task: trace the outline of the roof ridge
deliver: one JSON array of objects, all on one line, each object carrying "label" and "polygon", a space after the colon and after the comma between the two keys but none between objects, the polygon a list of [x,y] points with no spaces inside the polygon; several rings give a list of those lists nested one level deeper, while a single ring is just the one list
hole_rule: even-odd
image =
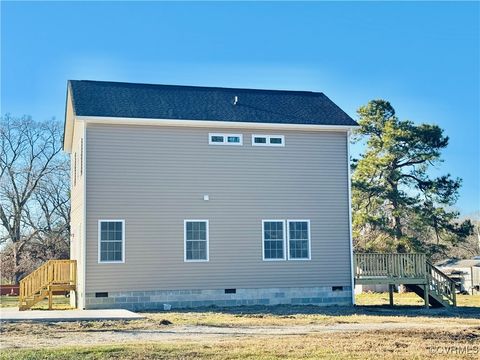
[{"label": "roof ridge", "polygon": [[113,84],[135,86],[163,87],[169,87],[197,89],[206,89],[227,91],[231,91],[268,92],[273,92],[295,94],[310,95],[314,95],[318,96],[321,95],[325,96],[326,95],[322,92],[300,90],[271,89],[247,88],[221,87],[219,86],[204,86],[190,85],[168,84],[139,83],[130,82],[114,81],[87,80],[76,80],[72,79],[67,81],[70,83],[75,82],[85,82],[103,84]]}]

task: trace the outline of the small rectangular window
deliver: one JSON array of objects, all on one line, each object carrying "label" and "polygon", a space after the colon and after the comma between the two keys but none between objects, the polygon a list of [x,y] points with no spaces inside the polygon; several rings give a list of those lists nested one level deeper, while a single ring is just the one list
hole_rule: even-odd
[{"label": "small rectangular window", "polygon": [[224,136],[214,135],[215,136],[211,136],[211,143],[223,143],[224,141]]},{"label": "small rectangular window", "polygon": [[209,144],[212,145],[243,145],[243,135],[241,134],[225,134],[209,133]]},{"label": "small rectangular window", "polygon": [[209,246],[208,242],[209,236],[208,220],[184,220],[184,261],[200,262],[209,260]]},{"label": "small rectangular window", "polygon": [[283,135],[254,135],[256,134],[252,135],[252,146],[285,146],[285,140]]},{"label": "small rectangular window", "polygon": [[124,257],[125,245],[125,224],[124,220],[99,220],[99,227],[98,231],[99,240],[98,259],[99,263],[122,263],[125,261]]},{"label": "small rectangular window", "polygon": [[263,260],[286,260],[285,251],[285,220],[262,220],[263,240]]},{"label": "small rectangular window", "polygon": [[291,260],[310,260],[310,220],[288,220],[288,249],[289,253],[288,258]]},{"label": "small rectangular window", "polygon": [[240,137],[238,136],[228,136],[227,138],[227,142],[230,143],[240,143]]},{"label": "small rectangular window", "polygon": [[270,144],[272,144],[281,145],[282,143],[282,138],[278,137],[271,137],[270,140]]},{"label": "small rectangular window", "polygon": [[254,137],[254,144],[266,144],[267,142],[267,138],[265,137]]}]

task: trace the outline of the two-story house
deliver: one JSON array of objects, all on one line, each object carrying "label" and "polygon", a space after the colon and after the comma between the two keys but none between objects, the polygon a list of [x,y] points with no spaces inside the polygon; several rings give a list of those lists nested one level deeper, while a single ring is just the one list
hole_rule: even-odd
[{"label": "two-story house", "polygon": [[347,305],[353,303],[349,160],[349,131],[358,124],[322,93],[290,91],[138,84],[94,81],[68,81],[63,149],[71,156],[72,172],[71,177],[72,219],[71,258],[77,260],[77,294],[71,298],[79,308],[107,308],[150,309],[170,304],[173,308],[216,305],[288,304]]}]

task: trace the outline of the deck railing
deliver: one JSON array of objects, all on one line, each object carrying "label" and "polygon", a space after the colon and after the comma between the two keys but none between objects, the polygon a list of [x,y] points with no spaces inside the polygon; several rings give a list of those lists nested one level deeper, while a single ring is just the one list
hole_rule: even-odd
[{"label": "deck railing", "polygon": [[418,253],[411,253],[407,254],[399,253],[356,253],[354,266],[356,278],[378,278],[382,277],[389,278],[426,278],[427,270],[425,266],[426,262],[425,254]]},{"label": "deck railing", "polygon": [[20,292],[19,297],[20,305],[28,298],[34,295],[46,287],[53,285],[76,285],[76,260],[50,260],[47,262],[20,281],[19,288]]},{"label": "deck railing", "polygon": [[453,306],[456,306],[456,294],[455,281],[451,279],[445,274],[428,261],[427,260],[426,264],[429,286],[431,292],[433,292]]}]

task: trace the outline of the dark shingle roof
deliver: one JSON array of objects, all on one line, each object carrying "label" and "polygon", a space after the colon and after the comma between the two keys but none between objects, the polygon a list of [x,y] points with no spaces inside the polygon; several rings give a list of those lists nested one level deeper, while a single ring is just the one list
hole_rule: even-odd
[{"label": "dark shingle roof", "polygon": [[[136,118],[169,119],[204,120],[242,122],[329,125],[341,125],[354,126],[358,124],[326,96],[322,93],[299,91],[265,90],[167,85],[159,85],[128,83],[95,81],[84,81],[70,80],[69,85],[73,99],[75,115],[81,116],[119,117]],[[238,96],[238,103],[233,105],[234,96]]]}]

